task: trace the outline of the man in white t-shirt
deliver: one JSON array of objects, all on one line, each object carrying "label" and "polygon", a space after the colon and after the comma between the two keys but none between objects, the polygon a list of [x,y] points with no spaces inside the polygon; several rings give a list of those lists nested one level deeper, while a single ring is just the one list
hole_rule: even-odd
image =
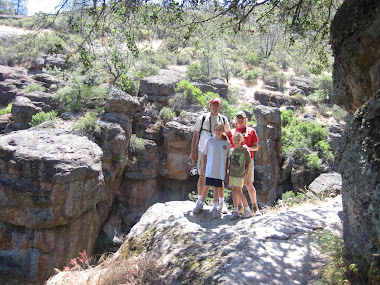
[{"label": "man in white t-shirt", "polygon": [[[210,113],[206,113],[198,117],[197,121],[194,127],[194,132],[192,140],[191,152],[189,156],[189,161],[197,161],[197,166],[199,177],[197,186],[198,192],[198,199],[200,199],[203,190],[205,185],[205,171],[202,166],[202,159],[203,155],[201,153],[205,145],[208,138],[215,136],[214,129],[215,126],[218,122],[224,124],[224,133],[228,136],[231,131],[230,125],[227,117],[220,114],[219,113],[221,106],[221,102],[219,98],[212,98],[210,102]],[[219,199],[223,199],[223,197],[219,197]],[[225,209],[222,210],[225,212]]]}]

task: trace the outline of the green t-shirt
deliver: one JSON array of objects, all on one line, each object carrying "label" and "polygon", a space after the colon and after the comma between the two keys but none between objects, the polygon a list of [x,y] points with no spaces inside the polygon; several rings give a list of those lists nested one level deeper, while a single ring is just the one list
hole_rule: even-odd
[{"label": "green t-shirt", "polygon": [[249,163],[251,158],[250,153],[247,149],[241,149],[233,148],[232,150],[231,148],[230,161],[230,169],[229,176],[234,177],[244,178],[246,174]]}]

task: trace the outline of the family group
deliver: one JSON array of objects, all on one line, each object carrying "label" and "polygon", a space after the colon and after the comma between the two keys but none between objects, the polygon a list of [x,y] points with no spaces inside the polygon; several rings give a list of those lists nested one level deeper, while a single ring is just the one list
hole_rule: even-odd
[{"label": "family group", "polygon": [[[212,185],[214,189],[214,201],[211,213],[213,218],[220,218],[222,214],[227,214],[228,212],[224,198],[224,181],[227,177],[227,182],[232,188],[234,210],[232,214],[232,219],[245,218],[261,214],[257,204],[256,191],[253,184],[254,178],[254,151],[258,151],[258,138],[256,132],[253,128],[247,126],[247,115],[242,111],[237,113],[235,119],[236,129],[231,130],[230,124],[227,118],[219,113],[221,106],[221,102],[219,98],[212,98],[210,102],[210,112],[202,115],[198,118],[194,127],[194,131],[192,142],[191,152],[189,156],[189,161],[193,162],[197,161],[197,168],[199,176],[197,187],[198,191],[198,199],[195,207],[192,212],[197,215],[203,208],[203,204]],[[242,191],[244,185],[247,187],[248,193],[252,206],[252,211],[250,208],[247,200]]]}]

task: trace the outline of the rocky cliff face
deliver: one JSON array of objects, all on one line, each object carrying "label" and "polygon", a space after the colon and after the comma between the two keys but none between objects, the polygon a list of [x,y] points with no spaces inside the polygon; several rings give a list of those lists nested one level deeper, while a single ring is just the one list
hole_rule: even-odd
[{"label": "rocky cliff face", "polygon": [[371,263],[374,253],[380,253],[380,207],[380,143],[380,14],[380,2],[376,0],[346,0],[336,14],[331,29],[331,39],[335,60],[333,73],[336,97],[335,102],[354,115],[352,119],[347,125],[344,132],[344,141],[337,155],[340,165],[343,181],[342,185],[344,208],[343,216],[344,238],[347,248],[352,251],[354,258],[360,258],[365,255]]},{"label": "rocky cliff face", "polygon": [[53,272],[53,267],[61,267],[69,262],[71,257],[86,248],[91,253],[97,236],[107,215],[102,206],[102,194],[104,190],[104,180],[101,163],[102,151],[97,145],[86,138],[71,133],[70,129],[40,128],[17,132],[0,137],[0,271],[0,280],[3,285],[8,280],[16,280],[21,283],[46,280]]}]

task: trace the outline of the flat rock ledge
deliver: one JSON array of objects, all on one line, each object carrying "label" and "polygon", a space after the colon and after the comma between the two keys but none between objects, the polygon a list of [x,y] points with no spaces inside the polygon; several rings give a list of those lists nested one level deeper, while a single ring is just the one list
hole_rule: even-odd
[{"label": "flat rock ledge", "polygon": [[[116,264],[130,255],[145,252],[152,252],[156,258],[163,262],[162,284],[302,284],[309,284],[318,279],[317,273],[320,267],[328,263],[326,256],[319,252],[315,242],[316,238],[325,230],[341,236],[341,222],[338,214],[342,209],[342,199],[340,195],[317,205],[310,204],[285,211],[280,211],[268,213],[262,216],[232,221],[230,213],[217,220],[211,218],[211,209],[207,207],[197,216],[191,212],[196,203],[188,201],[159,203],[149,208],[138,223],[134,226],[128,236],[126,241],[118,251],[101,265],[81,273],[86,284],[98,284],[105,270],[112,270],[112,264]],[[61,284],[68,272],[61,272],[49,280],[48,284]]]}]

